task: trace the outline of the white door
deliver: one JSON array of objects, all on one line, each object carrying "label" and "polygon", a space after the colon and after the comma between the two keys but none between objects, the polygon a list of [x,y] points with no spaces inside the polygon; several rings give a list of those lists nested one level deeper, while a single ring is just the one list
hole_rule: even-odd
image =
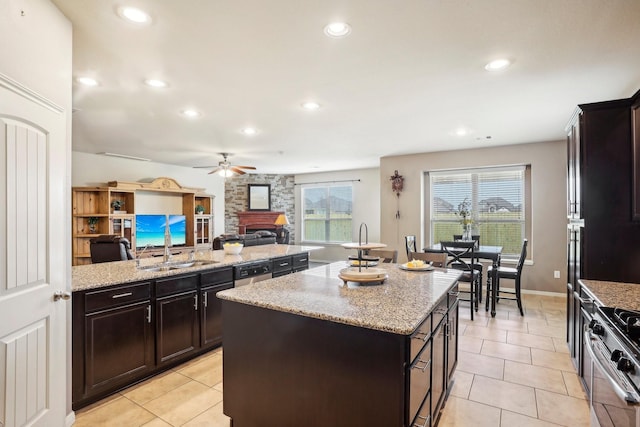
[{"label": "white door", "polygon": [[71,303],[62,299],[54,302],[54,292],[69,291],[68,276],[68,212],[66,118],[67,111],[4,79],[0,78],[0,427],[39,426],[56,427],[65,425],[67,390],[67,315]]}]

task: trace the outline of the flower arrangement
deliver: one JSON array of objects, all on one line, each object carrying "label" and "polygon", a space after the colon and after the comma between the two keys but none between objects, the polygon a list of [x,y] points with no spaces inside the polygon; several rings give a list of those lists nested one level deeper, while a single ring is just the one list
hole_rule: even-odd
[{"label": "flower arrangement", "polygon": [[122,210],[120,209],[124,206],[124,202],[120,200],[114,199],[116,200],[112,200],[110,206],[115,210]]},{"label": "flower arrangement", "polygon": [[204,206],[200,205],[196,205],[195,208],[195,213],[198,214],[203,214],[205,210]]},{"label": "flower arrangement", "polygon": [[458,206],[458,210],[456,213],[460,218],[460,222],[465,229],[472,225],[473,225],[474,221],[472,215],[472,211],[470,207],[470,203],[466,197]]}]

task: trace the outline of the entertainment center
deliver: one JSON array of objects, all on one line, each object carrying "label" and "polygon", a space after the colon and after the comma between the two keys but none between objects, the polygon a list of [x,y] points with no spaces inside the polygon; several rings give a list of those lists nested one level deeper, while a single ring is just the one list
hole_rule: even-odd
[{"label": "entertainment center", "polygon": [[[104,186],[72,188],[72,265],[90,264],[91,260],[89,247],[91,239],[104,234],[113,234],[127,238],[131,243],[132,249],[150,246],[144,253],[146,257],[162,251],[162,248],[153,249],[163,243],[152,236],[159,232],[160,222],[170,220],[173,246],[172,253],[178,253],[196,248],[210,249],[212,244],[213,222],[213,213],[212,209],[214,196],[204,193],[204,189],[183,187],[172,178],[161,177],[149,182],[132,182],[110,181]],[[144,200],[145,204],[140,206],[139,200]],[[162,228],[162,239],[165,232]]]}]

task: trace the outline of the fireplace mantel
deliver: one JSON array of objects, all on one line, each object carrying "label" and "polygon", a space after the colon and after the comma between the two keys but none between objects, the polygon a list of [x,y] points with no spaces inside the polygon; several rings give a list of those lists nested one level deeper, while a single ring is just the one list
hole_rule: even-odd
[{"label": "fireplace mantel", "polygon": [[238,234],[246,234],[247,229],[254,230],[260,229],[269,230],[275,230],[280,228],[274,224],[278,216],[285,212],[271,211],[246,211],[237,213],[239,222],[238,225]]}]

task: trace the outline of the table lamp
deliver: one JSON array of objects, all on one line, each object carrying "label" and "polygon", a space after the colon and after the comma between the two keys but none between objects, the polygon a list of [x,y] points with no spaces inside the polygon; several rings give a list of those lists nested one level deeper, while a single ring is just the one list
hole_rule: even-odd
[{"label": "table lamp", "polygon": [[283,240],[285,236],[284,229],[284,225],[289,225],[289,222],[287,216],[283,213],[284,214],[279,214],[274,224],[281,227],[281,229],[279,235],[279,240],[281,241]]}]

